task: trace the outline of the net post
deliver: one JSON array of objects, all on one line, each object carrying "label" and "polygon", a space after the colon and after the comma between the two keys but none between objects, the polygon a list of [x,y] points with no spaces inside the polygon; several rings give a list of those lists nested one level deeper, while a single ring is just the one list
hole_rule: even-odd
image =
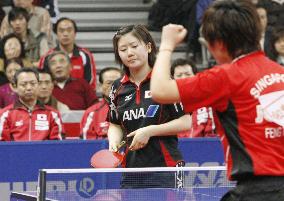
[{"label": "net post", "polygon": [[[175,173],[175,187],[176,189],[180,189],[184,188],[184,181],[185,177],[184,172],[183,170],[177,170]],[[183,167],[185,166],[185,162],[183,161],[179,161],[176,165],[176,167]]]},{"label": "net post", "polygon": [[46,195],[46,171],[41,169],[39,171],[38,179],[37,194],[37,201],[45,201]]}]

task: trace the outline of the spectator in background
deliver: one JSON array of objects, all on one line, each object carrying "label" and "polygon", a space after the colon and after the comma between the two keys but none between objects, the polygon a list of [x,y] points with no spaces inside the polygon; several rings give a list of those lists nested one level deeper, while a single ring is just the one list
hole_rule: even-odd
[{"label": "spectator in background", "polygon": [[1,86],[9,82],[4,72],[2,71],[0,71],[0,86]]},{"label": "spectator in background", "polygon": [[264,6],[263,5],[258,3],[257,5],[256,3],[256,8],[258,15],[260,19],[261,27],[261,37],[260,44],[261,48],[266,54],[267,56],[269,53],[269,48],[271,33],[271,27],[268,27],[267,24],[267,12]]},{"label": "spectator in background", "polygon": [[[191,122],[187,122],[192,125],[190,130],[185,132],[180,133],[179,132],[178,137],[216,137],[217,135],[215,131],[215,127],[216,128],[213,116],[213,111],[211,107],[202,107],[192,112],[191,118],[192,118]],[[174,60],[171,66],[171,76],[175,79],[180,79],[188,77],[192,77],[197,74],[197,69],[194,63],[194,62],[189,59],[183,59],[179,58],[179,59]]]},{"label": "spectator in background", "polygon": [[269,57],[273,60],[282,65],[283,67],[284,65],[284,26],[279,26],[281,27],[275,27],[273,30],[271,39],[270,44],[271,49]]},{"label": "spectator in background", "polygon": [[84,79],[74,78],[71,75],[71,63],[70,59],[66,53],[62,51],[54,51],[49,55],[47,60],[48,64],[49,71],[50,71],[55,81],[55,85],[53,91],[53,96],[59,101],[68,106],[69,110],[84,110],[93,105],[97,101],[97,97],[94,90],[92,88]]},{"label": "spectator in background", "polygon": [[8,21],[13,30],[13,31],[21,40],[24,44],[25,53],[25,57],[29,58],[33,64],[34,67],[38,67],[40,57],[47,53],[49,48],[47,38],[45,34],[46,33],[42,33],[38,32],[36,33],[29,29],[28,28],[29,15],[27,11],[25,9],[18,7],[16,7],[11,10],[10,11],[8,15]]},{"label": "spectator in background", "polygon": [[109,122],[106,120],[109,109],[108,104],[108,97],[110,90],[111,86],[115,80],[116,80],[121,77],[122,73],[121,70],[115,67],[106,67],[101,70],[99,76],[99,81],[101,85],[102,91],[102,96],[103,96],[102,100],[92,106],[86,110],[83,116],[80,124],[80,128],[81,138],[86,140],[87,139],[100,139],[107,138],[107,133],[109,125]]},{"label": "spectator in background", "polygon": [[[50,48],[54,47],[55,43],[55,41],[52,35],[52,26],[50,16],[47,10],[43,8],[36,6],[32,5],[33,0],[13,0],[14,6],[23,8],[27,11],[29,15],[28,28],[34,32],[37,33],[44,33],[47,35],[49,47]],[[13,32],[12,28],[9,23],[8,20],[8,16],[6,15],[2,22],[0,32],[0,36],[1,38],[10,33]]]},{"label": "spectator in background", "polygon": [[196,62],[200,62],[201,60],[202,55],[201,50],[201,45],[198,39],[199,39],[200,35],[201,22],[203,14],[207,8],[211,5],[214,0],[197,0],[195,8],[196,9],[194,21],[195,22],[194,27],[190,32],[188,36],[188,44],[187,42],[188,47],[188,51],[189,55],[187,56],[191,56],[194,60]]},{"label": "spectator in background", "polygon": [[52,24],[55,24],[57,21],[59,17],[59,15],[58,0],[33,0],[33,4],[37,6],[43,7],[43,8],[47,9],[50,15]]},{"label": "spectator in background", "polygon": [[0,60],[0,71],[4,71],[4,65],[5,61],[10,59],[19,58],[24,67],[31,67],[32,65],[32,63],[25,55],[24,45],[20,38],[16,35],[12,33],[7,35],[2,39],[2,43],[0,49],[4,50],[3,51],[2,59],[1,57]]},{"label": "spectator in background", "polygon": [[45,56],[41,58],[39,66],[43,68],[47,69],[48,67],[47,57],[55,51],[59,51],[60,50],[66,52],[69,56],[72,64],[71,75],[74,78],[80,78],[84,79],[91,85],[94,90],[96,90],[96,70],[95,61],[91,52],[84,48],[80,47],[75,44],[75,41],[77,30],[76,22],[71,19],[63,17],[59,19],[55,25],[55,31],[57,35],[58,41],[59,42],[58,46],[48,52]]},{"label": "spectator in background", "polygon": [[0,4],[0,26],[1,24],[1,23],[5,16],[5,11],[3,10],[3,6],[1,1]]},{"label": "spectator in background", "polygon": [[17,58],[18,59],[13,59],[7,60],[5,61],[4,70],[4,71],[9,82],[5,84],[0,87],[0,108],[3,108],[13,103],[14,103],[17,98],[14,87],[15,87],[15,84],[13,79],[15,74],[17,70],[21,69],[23,65],[21,59]]},{"label": "spectator in background", "polygon": [[262,4],[265,9],[266,9],[268,16],[268,26],[272,27],[270,28],[277,26],[284,26],[284,1],[282,0],[259,0],[258,4],[259,3]]},{"label": "spectator in background", "polygon": [[64,104],[58,101],[57,100],[52,94],[54,87],[54,81],[52,76],[50,72],[46,71],[43,69],[38,69],[39,75],[39,83],[38,100],[42,102],[43,104],[48,105],[59,111],[65,111],[70,110],[67,108],[69,107]]},{"label": "spectator in background", "polygon": [[34,68],[22,68],[17,71],[14,77],[16,91],[19,97],[16,103],[10,105],[1,110],[0,117],[0,141],[27,141],[50,140],[61,140],[63,131],[62,128],[62,123],[60,115],[56,110],[48,106],[46,106],[37,101],[38,85],[38,71]]}]

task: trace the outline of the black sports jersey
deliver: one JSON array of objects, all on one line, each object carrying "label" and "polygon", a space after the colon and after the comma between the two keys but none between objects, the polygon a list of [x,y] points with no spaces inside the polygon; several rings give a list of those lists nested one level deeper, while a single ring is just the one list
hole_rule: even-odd
[{"label": "black sports jersey", "polygon": [[[109,122],[120,125],[124,133],[124,136],[140,128],[151,125],[155,125],[165,123],[184,115],[184,113],[180,104],[171,104],[165,105],[157,103],[151,98],[150,85],[150,81],[151,73],[149,73],[145,80],[141,82],[139,86],[129,80],[129,78],[126,74],[122,79],[114,81],[110,94],[110,103]],[[173,134],[173,136],[151,137],[147,145],[142,149],[135,151],[126,150],[126,160],[122,163],[126,167],[152,167],[175,166],[182,158],[181,154],[177,147],[178,145],[178,141],[177,136]],[[130,145],[133,138],[127,138],[127,144]]]}]

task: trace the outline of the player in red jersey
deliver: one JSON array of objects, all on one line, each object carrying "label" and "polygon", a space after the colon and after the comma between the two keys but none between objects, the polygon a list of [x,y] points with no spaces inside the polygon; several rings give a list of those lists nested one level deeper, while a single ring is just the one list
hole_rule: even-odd
[{"label": "player in red jersey", "polygon": [[174,80],[170,76],[170,60],[173,50],[184,38],[187,32],[183,26],[170,24],[163,28],[160,50],[153,71],[151,83],[152,96],[155,100],[164,104],[181,101],[186,113],[201,107],[211,106],[216,112],[221,124],[217,128],[223,142],[229,179],[237,181],[237,186],[226,194],[222,199],[228,201],[273,201],[284,200],[284,134],[283,130],[284,122],[284,68],[278,64],[268,59],[260,49],[259,45],[260,35],[260,22],[255,7],[247,1],[241,0],[225,0],[216,2],[204,13],[202,33],[208,44],[208,48],[219,65],[190,78]]}]

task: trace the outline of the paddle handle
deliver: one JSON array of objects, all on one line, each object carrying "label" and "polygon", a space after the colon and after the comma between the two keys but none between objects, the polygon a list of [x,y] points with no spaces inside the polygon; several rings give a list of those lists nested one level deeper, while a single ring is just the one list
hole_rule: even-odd
[{"label": "paddle handle", "polygon": [[126,143],[126,141],[124,139],[123,142],[122,140],[118,146],[117,145],[117,150],[120,150]]}]

